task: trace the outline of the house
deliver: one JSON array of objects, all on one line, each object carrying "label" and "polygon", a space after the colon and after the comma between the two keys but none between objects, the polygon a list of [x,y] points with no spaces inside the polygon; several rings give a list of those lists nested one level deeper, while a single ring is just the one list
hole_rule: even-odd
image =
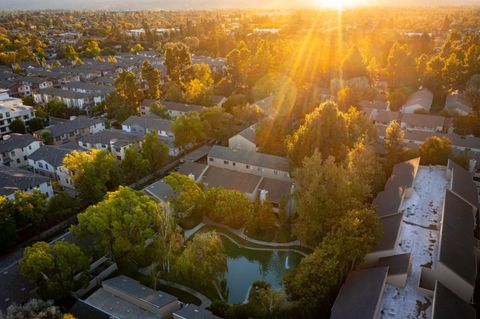
[{"label": "house", "polygon": [[441,283],[442,282],[437,281],[435,287],[435,292],[433,297],[432,308],[432,319],[449,319],[453,318],[472,319],[476,319],[476,312],[474,307],[466,302],[460,298],[453,292]]},{"label": "house", "polygon": [[478,193],[477,188],[472,178],[472,174],[459,165],[453,161],[449,159],[447,167],[447,175],[450,179],[450,183],[448,187],[452,192],[466,202],[471,205],[472,209],[472,214],[475,218],[477,213],[478,207]]},{"label": "house", "polygon": [[41,130],[34,132],[34,137],[41,139],[43,132],[48,132],[52,139],[52,143],[56,145],[66,143],[70,141],[76,142],[77,139],[84,136],[97,133],[105,129],[105,125],[103,120],[99,118],[91,118],[84,116],[79,116],[77,117],[72,117],[72,120],[56,123],[58,124],[51,125]]},{"label": "house", "polygon": [[96,149],[105,150],[112,153],[113,156],[120,160],[124,160],[126,148],[135,147],[140,148],[144,137],[144,133],[132,133],[120,130],[112,129],[107,129],[94,134],[83,136],[78,139],[78,145],[84,149],[89,150]]},{"label": "house", "polygon": [[14,133],[16,134],[5,135],[3,140],[0,140],[0,164],[12,167],[19,167],[27,165],[27,160],[28,156],[40,148],[43,143],[42,141],[38,140],[29,134],[18,134]]},{"label": "house", "polygon": [[294,186],[292,182],[288,181],[281,180],[263,177],[261,182],[258,188],[259,190],[259,198],[262,202],[266,200],[270,201],[272,204],[274,212],[278,212],[282,204],[286,204],[285,208],[287,212],[293,212],[293,202],[291,199],[291,195],[293,194]]},{"label": "house", "polygon": [[213,315],[210,311],[203,308],[201,308],[193,304],[187,304],[179,310],[173,313],[173,319],[221,319],[220,317]]},{"label": "house", "polygon": [[256,134],[255,125],[252,125],[239,133],[230,138],[228,144],[231,149],[239,151],[256,152],[257,148],[255,140],[256,140]]},{"label": "house", "polygon": [[441,116],[425,114],[406,113],[401,116],[400,124],[403,129],[410,130],[432,132],[443,132],[445,125],[445,118]]},{"label": "house", "polygon": [[400,117],[400,113],[398,112],[392,112],[385,110],[376,110],[372,112],[371,117],[375,124],[388,126],[391,122],[396,121],[398,121]]},{"label": "house", "polygon": [[52,79],[50,78],[34,77],[30,76],[26,76],[24,77],[19,77],[18,80],[21,84],[25,85],[30,87],[30,91],[33,92],[44,89],[51,88],[55,85]]},{"label": "house", "polygon": [[151,105],[154,103],[158,103],[165,106],[167,112],[170,117],[174,118],[192,112],[199,112],[205,109],[205,106],[189,104],[183,103],[173,102],[165,100],[160,100],[146,99],[141,102],[140,107],[140,113],[143,115],[147,115],[151,114]]},{"label": "house", "polygon": [[362,270],[354,271],[350,272],[337,297],[331,311],[330,319],[375,319],[379,318],[380,312],[380,306],[387,278],[388,271],[388,267],[378,267]]},{"label": "house", "polygon": [[394,255],[380,258],[378,262],[377,267],[388,267],[387,283],[402,288],[406,286],[406,282],[412,266],[411,261],[411,253],[404,253],[402,254]]},{"label": "house", "polygon": [[144,134],[154,132],[159,136],[164,137],[174,137],[171,127],[171,121],[159,117],[155,115],[146,115],[144,116],[130,116],[122,125],[122,130],[129,133],[140,133]]},{"label": "house", "polygon": [[177,169],[178,173],[182,174],[189,177],[193,180],[198,183],[208,168],[208,166],[200,163],[187,161],[179,166],[178,171]]},{"label": "house", "polygon": [[395,249],[399,241],[401,231],[403,215],[404,214],[400,213],[394,215],[386,216],[380,219],[380,222],[382,226],[383,233],[378,243],[364,258],[364,265],[371,266],[377,264],[381,258],[391,256],[395,254]]},{"label": "house", "polygon": [[415,111],[421,110],[429,112],[431,108],[433,100],[433,93],[427,89],[422,89],[412,94],[411,94],[407,101],[401,108],[401,112],[405,114],[406,113],[415,113]]},{"label": "house", "polygon": [[77,91],[70,90],[66,90],[54,88],[49,88],[47,89],[39,90],[38,92],[33,94],[34,101],[39,104],[47,104],[52,101],[56,100],[60,101],[70,108],[88,109],[87,108],[98,104],[104,101],[107,93],[103,92],[101,93],[96,92],[92,93],[85,93]]},{"label": "house", "polygon": [[262,153],[254,152],[236,151],[229,148],[217,145],[214,145],[208,155],[208,164],[215,167],[224,168],[236,171],[280,180],[291,181],[290,173],[290,166],[289,162],[286,158]]},{"label": "house", "polygon": [[147,287],[135,280],[120,274],[120,276],[108,279],[102,282],[102,286],[85,300],[86,303],[107,313],[113,318],[134,319],[140,318],[149,319],[171,318],[172,314],[180,309],[180,304],[177,298],[169,294],[162,291],[157,291]]},{"label": "house", "polygon": [[457,91],[456,92],[450,93],[447,97],[445,103],[445,109],[451,111],[453,111],[462,116],[467,115],[472,113],[472,103],[462,94]]},{"label": "house", "polygon": [[57,145],[44,145],[32,154],[28,156],[28,167],[36,173],[57,180],[62,187],[74,190],[73,173],[63,165],[63,161],[66,155],[71,153],[75,150],[82,150],[79,146],[72,142],[67,144]]},{"label": "house", "polygon": [[363,109],[374,109],[380,111],[388,111],[389,109],[389,102],[387,101],[381,100],[377,100],[377,99],[372,101],[366,100],[362,100],[359,102],[359,106]]},{"label": "house", "polygon": [[9,126],[15,119],[20,118],[24,123],[27,128],[30,120],[35,117],[34,109],[30,106],[24,105],[21,99],[15,98],[9,96],[8,90],[2,89],[0,92],[0,136],[10,133],[10,129]]},{"label": "house", "polygon": [[156,182],[144,188],[143,191],[144,192],[159,201],[164,207],[168,208],[168,203],[170,199],[175,195],[174,191],[170,185],[166,183],[163,179],[161,179]]},{"label": "house", "polygon": [[30,193],[37,190],[51,198],[54,194],[54,193],[49,177],[42,176],[23,169],[9,167],[0,165],[0,196],[4,196],[10,199],[14,199],[16,191],[27,193]]}]

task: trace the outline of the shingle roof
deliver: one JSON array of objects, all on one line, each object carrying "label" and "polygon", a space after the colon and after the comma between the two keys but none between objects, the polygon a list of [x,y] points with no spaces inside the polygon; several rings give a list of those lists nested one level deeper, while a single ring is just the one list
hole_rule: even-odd
[{"label": "shingle roof", "polygon": [[438,127],[443,127],[445,123],[445,117],[435,115],[423,114],[407,113],[402,115],[401,122],[406,124],[407,126],[433,128],[434,129]]},{"label": "shingle roof", "polygon": [[457,109],[462,111],[466,113],[471,113],[472,111],[472,103],[467,99],[466,99],[464,95],[457,92],[453,93],[452,93],[447,96],[445,104],[445,108],[450,109]]},{"label": "shingle roof", "polygon": [[83,143],[98,144],[109,144],[114,141],[114,142],[119,143],[124,142],[128,144],[134,143],[143,140],[144,134],[136,133],[131,133],[120,130],[114,129],[106,129],[108,130],[103,130],[97,133],[85,136],[80,138],[79,141]]},{"label": "shingle roof", "polygon": [[396,187],[392,185],[392,187],[388,187],[383,191],[378,193],[375,199],[373,200],[372,205],[378,216],[379,217],[383,217],[399,213],[400,207],[402,202],[403,190],[401,187]]},{"label": "shingle roof", "polygon": [[219,187],[232,190],[236,190],[243,193],[254,193],[262,178],[258,176],[250,174],[238,172],[226,169],[210,166],[204,174],[202,178],[202,182],[208,187]]},{"label": "shingle roof", "polygon": [[214,315],[209,311],[205,309],[199,307],[193,304],[188,304],[181,309],[176,311],[174,314],[175,314],[181,318],[188,319],[219,319],[221,318]]},{"label": "shingle roof", "polygon": [[11,136],[6,140],[0,140],[0,153],[6,152],[19,148],[23,148],[38,140],[33,137],[32,135],[28,134],[18,134],[14,133],[9,135]]},{"label": "shingle roof", "polygon": [[75,318],[80,319],[111,319],[111,316],[107,313],[100,309],[82,300],[78,300],[73,306],[70,310],[69,313],[73,315]]},{"label": "shingle roof", "polygon": [[237,134],[243,137],[249,141],[255,144],[256,142],[256,130],[254,125],[252,125],[239,133]]},{"label": "shingle roof", "polygon": [[451,160],[449,160],[448,165],[452,170],[452,184],[451,190],[464,200],[476,208],[478,205],[478,197],[477,188],[470,173],[462,167],[455,163]]},{"label": "shingle roof", "polygon": [[262,153],[254,152],[236,151],[229,148],[217,145],[214,145],[210,151],[208,156],[211,157],[247,164],[254,166],[263,167],[281,171],[286,171],[287,173],[290,169],[289,161],[285,158],[277,156]]},{"label": "shingle roof", "polygon": [[388,271],[388,267],[380,267],[356,271],[352,271],[348,276],[337,297],[331,311],[331,315],[330,319],[372,319],[376,318],[378,306],[381,299]]},{"label": "shingle roof", "polygon": [[171,131],[171,121],[159,117],[155,115],[147,115],[145,116],[131,116],[122,124],[124,125],[133,126],[137,126],[141,127],[145,129],[161,131]]},{"label": "shingle roof", "polygon": [[405,104],[402,108],[404,108],[418,104],[425,108],[429,110],[431,107],[433,100],[433,93],[427,89],[422,89],[410,95],[410,96]]},{"label": "shingle roof", "polygon": [[402,254],[385,257],[380,258],[378,262],[378,266],[388,266],[388,275],[390,275],[407,274],[409,269],[410,264],[411,254],[409,253],[404,253],[406,254]]},{"label": "shingle roof", "polygon": [[25,190],[23,189],[33,188],[51,180],[47,177],[38,175],[29,171],[21,169],[12,168],[5,166],[0,165],[0,195],[4,195],[4,196],[12,194],[19,190],[20,191]]},{"label": "shingle roof", "polygon": [[464,301],[437,280],[433,300],[432,315],[432,319],[451,319],[455,318],[468,319],[476,319],[476,313],[475,308]]},{"label": "shingle roof", "polygon": [[473,235],[474,225],[474,219],[470,205],[459,197],[447,189],[444,202],[443,219],[441,229],[441,237],[439,255],[439,261],[445,265],[471,285],[475,285],[476,271],[476,261],[474,251],[474,239]]},{"label": "shingle roof", "polygon": [[172,188],[162,179],[148,186],[143,191],[159,200],[166,201],[173,197],[174,196],[174,192]]},{"label": "shingle roof", "polygon": [[397,240],[401,225],[403,217],[402,213],[381,218],[380,220],[383,230],[383,234],[380,240],[374,249],[372,249],[372,252],[395,249],[394,248]]},{"label": "shingle roof", "polygon": [[378,110],[372,114],[373,120],[376,122],[382,123],[386,123],[387,124],[391,122],[399,119],[400,113],[398,112],[392,112],[384,110]]},{"label": "shingle roof", "polygon": [[412,187],[417,173],[420,161],[420,158],[415,158],[395,165],[393,169],[392,173],[385,186],[385,190],[391,187],[400,187],[404,189]]},{"label": "shingle roof", "polygon": [[185,162],[178,168],[178,172],[181,174],[188,176],[193,173],[195,179],[198,179],[203,172],[204,172],[207,167],[207,165],[199,163],[193,162]]},{"label": "shingle roof", "polygon": [[269,200],[273,203],[279,204],[283,198],[287,199],[290,194],[293,185],[291,182],[279,180],[268,178],[263,178],[263,179],[258,189],[267,190],[268,192],[268,196]]},{"label": "shingle roof", "polygon": [[102,119],[95,118],[91,118],[84,116],[79,116],[74,119],[70,121],[60,122],[57,124],[49,126],[36,132],[34,132],[39,134],[44,131],[49,131],[53,138],[67,134],[71,133],[78,129],[84,129],[95,125],[100,123],[104,123]]},{"label": "shingle roof", "polygon": [[42,160],[50,164],[54,167],[58,167],[62,165],[64,157],[75,149],[79,150],[81,149],[78,145],[74,148],[69,147],[65,147],[62,145],[57,146],[49,145],[44,145],[28,157],[28,158],[36,162]]}]

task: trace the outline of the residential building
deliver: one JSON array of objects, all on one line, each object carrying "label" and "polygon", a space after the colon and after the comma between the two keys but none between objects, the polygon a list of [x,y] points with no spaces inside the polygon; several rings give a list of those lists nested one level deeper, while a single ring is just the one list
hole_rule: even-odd
[{"label": "residential building", "polygon": [[476,319],[476,312],[473,306],[469,304],[460,298],[453,292],[441,283],[442,282],[437,281],[436,283],[434,297],[433,295],[432,310],[432,319],[449,319],[453,318],[472,319]]},{"label": "residential building", "polygon": [[27,165],[27,157],[40,148],[43,143],[42,141],[38,140],[29,134],[15,134],[5,135],[3,140],[0,140],[0,164],[12,167],[21,167]]},{"label": "residential building", "polygon": [[208,155],[208,164],[215,167],[224,168],[236,171],[260,176],[288,181],[291,181],[290,173],[290,166],[289,162],[286,158],[262,153],[254,152],[236,151],[226,147],[216,145],[213,146]]},{"label": "residential building", "polygon": [[392,112],[385,110],[374,110],[371,114],[371,119],[373,120],[375,124],[388,126],[391,122],[396,121],[398,122],[400,117],[400,113],[398,112]]},{"label": "residential building", "polygon": [[18,80],[21,84],[30,87],[30,90],[32,93],[43,89],[52,88],[54,85],[53,79],[41,77],[26,76],[24,77],[19,77]]},{"label": "residential building", "polygon": [[144,116],[130,116],[122,125],[122,130],[129,133],[140,133],[144,134],[154,132],[161,137],[174,137],[171,127],[171,121],[159,117],[155,115],[146,115]]},{"label": "residential building", "polygon": [[252,125],[239,133],[230,138],[229,139],[229,148],[239,151],[255,152],[257,151],[256,140],[256,134],[255,125]]},{"label": "residential building", "polygon": [[72,142],[67,144],[57,145],[44,145],[28,157],[28,167],[36,173],[57,180],[62,187],[74,190],[73,173],[63,165],[63,161],[66,155],[71,153],[75,150],[82,150],[79,146]]},{"label": "residential building", "polygon": [[0,92],[0,136],[10,133],[10,129],[9,126],[15,119],[20,118],[24,123],[27,128],[30,120],[35,117],[34,109],[30,106],[24,105],[21,99],[17,98],[9,97],[8,90],[2,89]]},{"label": "residential building", "polygon": [[0,196],[4,196],[10,199],[14,199],[15,196],[15,192],[19,191],[21,192],[30,193],[37,190],[49,197],[53,196],[54,192],[48,177],[42,176],[23,169],[9,167],[0,165]]},{"label": "residential building", "polygon": [[66,143],[71,141],[76,142],[78,138],[97,133],[105,129],[105,125],[103,119],[97,118],[91,118],[84,116],[80,116],[76,117],[72,117],[72,119],[68,121],[61,122],[47,127],[41,130],[34,132],[34,136],[40,139],[42,138],[42,133],[46,131],[49,132],[52,138],[52,143],[56,145]]},{"label": "residential building", "polygon": [[173,319],[221,319],[220,317],[213,315],[210,311],[203,308],[201,308],[193,304],[187,304],[180,309],[173,313]]},{"label": "residential building", "polygon": [[192,112],[199,112],[206,108],[205,106],[189,104],[183,103],[173,102],[165,100],[160,100],[146,99],[141,102],[140,107],[140,111],[142,115],[147,115],[151,114],[151,105],[154,103],[158,103],[165,106],[167,112],[170,117],[174,118]]},{"label": "residential building", "polygon": [[420,110],[424,111],[429,112],[431,108],[433,100],[433,93],[427,89],[422,89],[412,94],[411,94],[407,101],[401,108],[401,113],[413,113]]},{"label": "residential building", "polygon": [[49,88],[47,89],[40,90],[36,93],[33,93],[33,97],[35,102],[39,104],[47,104],[52,101],[57,100],[63,103],[70,108],[77,108],[85,110],[92,106],[96,105],[104,101],[107,93],[105,92],[100,93],[96,92],[92,93],[85,93],[77,91],[70,90],[66,90],[54,88]]},{"label": "residential building", "polygon": [[119,160],[123,160],[125,156],[125,152],[128,147],[135,147],[140,148],[144,137],[144,133],[132,133],[120,130],[112,129],[107,129],[94,134],[83,136],[78,139],[78,144],[84,149],[89,150],[96,149],[105,150],[112,153],[112,155]]},{"label": "residential building", "polygon": [[400,124],[403,129],[410,130],[432,132],[443,132],[445,125],[445,117],[434,115],[424,114],[406,113],[401,116]]},{"label": "residential building", "polygon": [[453,111],[460,115],[467,115],[472,113],[472,104],[463,94],[456,91],[457,92],[450,93],[447,97],[445,103],[445,109],[451,111]]},{"label": "residential building", "polygon": [[113,318],[134,319],[142,318],[143,319],[154,319],[171,318],[173,313],[180,309],[180,304],[177,298],[169,294],[162,291],[157,291],[147,287],[135,280],[120,274],[120,276],[108,279],[102,282],[102,287],[96,291],[85,300],[86,303],[108,314]]}]

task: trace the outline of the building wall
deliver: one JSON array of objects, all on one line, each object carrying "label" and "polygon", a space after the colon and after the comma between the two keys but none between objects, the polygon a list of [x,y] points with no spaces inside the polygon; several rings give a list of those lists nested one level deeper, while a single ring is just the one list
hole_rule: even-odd
[{"label": "building wall", "polygon": [[444,264],[442,262],[438,261],[435,268],[436,276],[437,280],[439,281],[448,288],[457,294],[457,295],[468,303],[472,302],[474,287],[467,282]]},{"label": "building wall", "polygon": [[[25,193],[31,193],[35,190],[39,190],[42,194],[46,194],[48,198],[52,197],[54,194],[54,192],[50,182],[47,182],[43,183],[34,188],[27,189],[21,190]],[[15,196],[15,194],[14,193],[7,196],[5,196],[9,199],[13,200]]]},{"label": "building wall", "polygon": [[28,159],[27,157],[40,148],[43,142],[38,141],[34,141],[29,145],[23,148],[17,148],[8,152],[3,153],[5,154],[0,154],[0,158],[4,164],[10,167],[20,167],[28,165]]},{"label": "building wall", "polygon": [[237,150],[245,151],[250,152],[256,152],[257,150],[256,144],[252,142],[240,135],[235,135],[229,139],[229,148]]},{"label": "building wall", "polygon": [[233,162],[224,160],[219,158],[208,157],[208,164],[216,167],[228,169],[244,173],[247,173],[259,176],[288,181],[292,181],[288,172],[275,170],[268,168],[255,166],[242,163]]}]

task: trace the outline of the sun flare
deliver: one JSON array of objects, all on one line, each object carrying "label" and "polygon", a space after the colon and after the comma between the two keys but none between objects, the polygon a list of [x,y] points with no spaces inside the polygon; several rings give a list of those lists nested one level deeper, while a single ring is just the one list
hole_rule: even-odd
[{"label": "sun flare", "polygon": [[319,7],[334,9],[342,10],[342,9],[359,5],[359,1],[357,0],[315,0],[316,5]]}]

